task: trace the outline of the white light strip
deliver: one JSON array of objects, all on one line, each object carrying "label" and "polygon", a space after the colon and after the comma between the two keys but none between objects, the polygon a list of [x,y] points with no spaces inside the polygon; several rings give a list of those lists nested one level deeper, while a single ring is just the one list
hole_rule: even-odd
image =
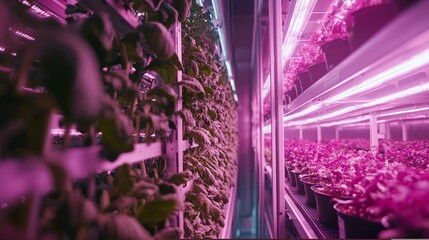
[{"label": "white light strip", "polygon": [[4,52],[6,49],[4,47],[0,47],[0,52]]},{"label": "white light strip", "polygon": [[33,41],[35,40],[35,38],[25,33],[18,30],[12,29],[14,28],[9,28],[10,32],[11,31],[20,37],[21,37],[28,40]]},{"label": "white light strip", "polygon": [[234,93],[235,91],[236,93],[236,89],[234,79],[231,78],[230,81],[231,87]]},{"label": "white light strip", "polygon": [[422,111],[426,111],[429,110],[429,107],[420,107],[422,108],[411,109],[398,111],[394,112],[390,112],[378,115],[380,116],[378,117],[384,117],[403,114],[409,113],[413,113]]},{"label": "white light strip", "polygon": [[390,95],[376,99],[367,103],[346,107],[330,113],[320,116],[299,121],[290,122],[288,125],[295,126],[300,125],[304,125],[325,120],[345,114],[359,109],[371,107],[381,104],[409,96],[424,92],[429,91],[429,83],[425,83],[420,85],[406,89]]},{"label": "white light strip", "polygon": [[[229,61],[228,54],[226,39],[224,29],[222,26],[217,29],[219,36],[222,53],[223,57],[227,60],[225,60],[225,64],[228,74],[230,83],[234,94],[234,98],[237,103],[238,101],[238,97],[236,93],[235,83],[233,77],[233,73],[232,69],[231,64]],[[219,5],[218,6],[219,2],[220,1],[212,0],[212,3],[215,20],[219,20],[222,24],[224,22],[220,19],[221,13]],[[202,6],[202,1],[200,5]]]},{"label": "white light strip", "polygon": [[227,69],[228,75],[231,79],[232,76],[232,70],[230,62],[227,60],[226,59],[225,64]]},{"label": "white light strip", "polygon": [[321,108],[324,103],[330,103],[341,100],[345,98],[368,90],[402,76],[428,64],[429,64],[429,49],[426,49],[413,57],[385,71],[370,78],[355,86],[348,89],[343,92],[329,98],[324,101],[311,106],[297,113],[284,116],[284,121],[288,121],[296,118],[304,116],[309,113],[313,112]]}]

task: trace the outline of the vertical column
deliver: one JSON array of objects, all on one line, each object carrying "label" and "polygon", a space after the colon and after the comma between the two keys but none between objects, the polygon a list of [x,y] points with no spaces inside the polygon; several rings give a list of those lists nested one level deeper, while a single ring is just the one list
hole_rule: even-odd
[{"label": "vertical column", "polygon": [[303,127],[301,126],[297,129],[299,129],[299,139],[302,140],[303,140]]},{"label": "vertical column", "polygon": [[385,125],[385,139],[387,140],[391,140],[391,131],[390,122],[386,122]]},{"label": "vertical column", "polygon": [[378,149],[378,138],[377,121],[377,117],[376,112],[371,112],[370,115],[369,123],[370,131],[370,146],[372,150],[374,150]]},{"label": "vertical column", "polygon": [[317,143],[321,143],[322,139],[322,128],[320,124],[318,125],[317,126]]},{"label": "vertical column", "polygon": [[275,138],[272,145],[275,146],[273,162],[273,213],[274,219],[273,223],[274,227],[273,232],[274,238],[285,238],[285,232],[286,228],[285,221],[285,203],[284,196],[285,192],[284,185],[285,181],[284,168],[284,150],[283,146],[284,142],[283,111],[283,103],[282,98],[283,94],[282,61],[282,45],[281,41],[282,37],[282,1],[272,0],[269,3],[270,36],[270,48],[271,70],[271,82],[272,124],[272,134]]},{"label": "vertical column", "polygon": [[[262,98],[263,82],[263,68],[262,64],[261,43],[260,14],[257,8],[256,31],[256,58],[257,82],[257,87],[256,91],[257,101],[257,105],[256,112],[258,113],[257,120],[257,132],[259,141],[257,150],[258,156],[258,163],[259,167],[258,172],[259,185],[258,199],[259,203],[258,230],[257,238],[263,238],[263,235],[265,223],[264,212],[265,214],[265,178],[264,174],[265,162],[265,145],[265,139],[263,131],[264,123],[264,99]],[[256,5],[254,6],[259,6],[259,1]]]},{"label": "vertical column", "polygon": [[[183,138],[182,117],[176,117],[175,120],[177,130],[172,139],[166,143],[167,151],[167,165],[168,173],[169,177],[174,174],[183,171]],[[180,23],[176,23],[171,30],[175,44],[175,51],[180,61],[182,60],[182,32]],[[176,87],[177,99],[176,111],[182,110],[182,86]],[[180,211],[178,217],[177,224],[180,229],[184,229],[184,215],[183,211]],[[184,199],[183,187],[178,189],[178,194],[181,199]],[[177,74],[177,80],[178,82],[182,81],[182,72],[179,70]]]},{"label": "vertical column", "polygon": [[337,139],[337,141],[340,137],[340,130],[341,130],[339,126],[335,126],[335,139]]},{"label": "vertical column", "polygon": [[402,132],[402,140],[404,141],[408,141],[408,133],[407,126],[405,121],[403,121],[401,122]]}]

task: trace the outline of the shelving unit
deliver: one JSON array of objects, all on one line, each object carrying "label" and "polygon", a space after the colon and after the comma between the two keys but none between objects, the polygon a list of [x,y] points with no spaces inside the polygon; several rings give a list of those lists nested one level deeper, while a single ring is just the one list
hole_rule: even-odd
[{"label": "shelving unit", "polygon": [[[361,116],[376,111],[378,116],[384,119],[397,118],[399,114],[388,114],[397,111],[407,109],[420,108],[427,105],[427,93],[429,80],[427,74],[429,47],[426,40],[429,36],[429,25],[427,21],[416,21],[424,16],[425,2],[414,8],[400,16],[383,29],[369,41],[300,95],[286,107],[286,113],[284,117],[285,126],[315,126],[319,124],[327,126],[331,123],[350,118],[360,117],[349,123],[366,121],[370,118]],[[400,31],[400,35],[396,34]]]},{"label": "shelving unit", "polygon": [[[275,106],[283,106],[284,115],[281,120],[276,119],[276,108],[271,107],[272,119],[264,123],[263,131],[254,126],[254,132],[262,131],[266,138],[272,138],[272,156],[276,155],[276,148],[282,147],[282,143],[274,139],[275,132],[284,130],[277,125],[284,125],[285,139],[293,132],[292,138],[305,139],[304,130],[311,129],[317,136],[314,140],[321,142],[324,137],[323,132],[330,131],[338,140],[342,129],[347,127],[362,126],[368,130],[371,148],[378,148],[378,139],[391,139],[390,133],[391,123],[398,123],[401,129],[403,142],[408,139],[407,122],[427,120],[429,116],[429,41],[429,21],[424,21],[429,5],[429,1],[421,1],[402,13],[334,68],[303,92],[291,102],[285,105],[271,94],[271,104]],[[338,230],[326,227],[319,222],[316,209],[305,206],[305,195],[300,195],[286,181],[284,198],[288,215],[297,231],[295,237],[306,238],[339,238]],[[259,89],[254,95],[256,99],[267,94],[267,86],[265,77],[261,74],[256,77]],[[265,171],[272,182],[279,179],[278,173],[272,170],[270,166],[265,165]],[[265,222],[272,221],[269,212],[276,207],[270,202],[265,207]],[[270,58],[275,64],[281,60],[271,51]],[[264,109],[262,100],[254,111],[258,113]],[[274,36],[270,36],[269,44],[275,44]],[[270,79],[272,85],[277,84],[278,78]],[[277,159],[273,157],[272,162],[276,164],[284,158]],[[273,183],[273,187],[279,185],[284,183]],[[277,229],[267,223],[268,228]],[[259,55],[257,61],[263,61]],[[272,192],[274,198],[279,197]],[[285,25],[291,23],[286,20]],[[275,89],[271,85],[271,92]]]},{"label": "shelving unit", "polygon": [[[50,159],[33,157],[17,159],[3,159],[0,163],[0,188],[4,189],[4,194],[0,194],[0,204],[3,208],[7,208],[14,203],[29,196],[34,196],[36,200],[32,208],[32,216],[29,221],[30,228],[26,232],[27,239],[33,239],[28,236],[36,236],[37,225],[32,223],[37,223],[39,207],[41,200],[45,201],[44,197],[50,193],[57,185],[58,180],[54,178],[51,166],[58,166],[65,169],[65,174],[73,184],[73,188],[78,186],[73,182],[83,180],[88,181],[88,197],[89,201],[97,201],[94,195],[99,189],[98,177],[105,174],[95,175],[104,172],[112,172],[122,165],[127,164],[135,166],[144,161],[158,157],[164,157],[166,166],[164,173],[157,182],[152,184],[161,184],[165,181],[169,188],[167,193],[163,192],[156,187],[156,198],[144,203],[147,205],[153,200],[167,201],[171,202],[171,199],[166,200],[162,198],[166,195],[171,195],[166,197],[175,197],[175,209],[169,210],[169,218],[162,220],[168,222],[168,226],[178,228],[173,230],[177,233],[177,229],[184,230],[184,211],[178,211],[179,202],[185,201],[185,194],[193,188],[195,181],[191,180],[182,187],[176,188],[166,181],[172,176],[183,171],[183,154],[188,150],[199,147],[198,144],[192,144],[184,140],[184,124],[181,117],[177,112],[182,109],[182,99],[185,99],[182,93],[182,85],[167,84],[170,91],[172,88],[176,95],[172,94],[175,98],[175,113],[171,118],[169,123],[172,130],[168,133],[166,138],[160,138],[166,140],[150,143],[140,143],[134,144],[134,150],[130,152],[120,154],[114,161],[109,161],[102,156],[103,147],[94,143],[99,140],[100,133],[94,133],[93,128],[89,131],[92,138],[92,146],[83,148],[84,142],[73,142],[71,147],[64,150],[55,145],[55,149],[51,149],[48,145],[54,140],[49,137],[45,144],[44,152]],[[138,15],[132,10],[126,10],[124,6],[119,2],[114,0],[79,0],[84,6],[89,8],[94,14],[103,13],[107,14],[119,39],[130,32],[136,31],[140,24],[144,21],[143,17],[143,13]],[[52,17],[62,24],[67,24],[66,19],[68,16],[65,12],[68,4],[76,3],[76,1],[56,0],[38,0],[32,1],[16,0],[19,5],[21,3],[32,8],[33,5],[43,16],[36,16],[41,19]],[[235,201],[237,189],[237,179],[235,179],[229,194],[230,201],[224,206],[225,220],[225,224],[219,237],[228,238],[232,237],[234,216],[235,214]],[[172,36],[174,44],[174,50],[180,63],[175,65],[176,70],[182,61],[182,27],[177,18],[177,12],[174,8],[176,23],[168,30]],[[25,26],[34,36],[27,36],[28,40],[34,41],[37,37],[37,24],[32,25],[28,24],[32,26]],[[35,93],[50,94],[42,87],[43,92],[37,92],[37,89],[28,88],[23,89],[25,93]],[[53,130],[58,129],[58,125],[51,129],[51,137],[54,136],[61,140],[55,141],[59,146],[62,141],[60,134],[52,134]],[[182,72],[177,69],[177,82],[182,82]],[[73,129],[73,133],[79,136],[79,141],[87,137]],[[6,67],[0,66],[0,72],[8,73],[12,70]],[[123,68],[128,68],[131,61],[124,56],[124,62],[128,62]],[[152,84],[146,84],[147,89],[141,92],[146,94],[147,90],[152,88]],[[51,125],[59,119],[54,119],[51,114],[50,123]],[[158,75],[152,79],[158,78],[156,83],[161,82],[161,75]],[[110,72],[109,68],[103,66],[103,72]],[[142,47],[147,47],[148,43],[141,41]],[[152,59],[156,59],[158,52],[152,51],[154,55]],[[201,92],[211,88],[208,84],[204,88]],[[194,82],[194,84],[200,84],[195,76]],[[138,133],[139,139],[145,135]],[[210,135],[204,137],[214,137],[214,132]],[[159,23],[161,30],[163,30],[163,24]],[[9,181],[14,178],[13,186]],[[151,99],[150,105],[157,99]],[[59,129],[64,135],[65,129]],[[156,230],[152,235],[160,232],[160,230]],[[116,92],[111,96],[118,97]],[[125,55],[122,50],[119,55]],[[140,227],[149,229],[146,225]],[[214,121],[216,117],[210,116]],[[223,74],[219,69],[219,75]],[[233,79],[229,82],[233,85]],[[163,110],[155,109],[155,112]],[[115,176],[117,172],[110,175]],[[150,71],[151,74],[157,71]],[[216,116],[221,115],[215,112]],[[195,174],[193,177],[200,177]],[[142,165],[142,175],[144,174]],[[229,176],[224,178],[229,180]],[[192,115],[188,118],[193,119]],[[177,59],[170,60],[173,62]],[[43,62],[43,60],[39,61],[34,62]],[[130,68],[134,71],[137,69]],[[194,114],[190,110],[190,114]],[[232,114],[232,118],[236,118]],[[176,194],[179,196],[172,196]]]}]

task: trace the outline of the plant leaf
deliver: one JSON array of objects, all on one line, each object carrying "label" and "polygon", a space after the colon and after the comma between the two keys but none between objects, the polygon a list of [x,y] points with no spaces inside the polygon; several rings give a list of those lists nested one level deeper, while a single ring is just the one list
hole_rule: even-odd
[{"label": "plant leaf", "polygon": [[192,173],[189,171],[184,171],[182,172],[174,175],[167,181],[178,186],[185,184],[190,181],[192,177]]},{"label": "plant leaf", "polygon": [[139,32],[143,33],[144,39],[150,49],[157,55],[159,59],[163,60],[167,60],[173,56],[174,52],[174,42],[171,35],[164,25],[158,22],[147,22],[138,27]]},{"label": "plant leaf", "polygon": [[146,203],[142,208],[141,208],[138,214],[138,219],[141,224],[157,224],[162,222],[166,220],[168,216],[170,216],[175,210],[177,205],[176,200],[172,199],[167,199],[165,200],[159,199]]},{"label": "plant leaf", "polygon": [[173,1],[175,7],[178,13],[178,15],[179,21],[184,22],[190,15],[192,3],[192,0],[177,0]]},{"label": "plant leaf", "polygon": [[124,164],[119,167],[116,170],[117,177],[114,179],[116,179],[115,186],[116,192],[122,195],[128,194],[131,190],[133,188],[134,182],[133,178],[130,173],[130,167],[128,164]]},{"label": "plant leaf", "polygon": [[200,93],[205,93],[204,90],[203,86],[201,84],[197,79],[188,77],[185,81],[185,79],[179,82],[179,86],[180,85],[193,92]]}]

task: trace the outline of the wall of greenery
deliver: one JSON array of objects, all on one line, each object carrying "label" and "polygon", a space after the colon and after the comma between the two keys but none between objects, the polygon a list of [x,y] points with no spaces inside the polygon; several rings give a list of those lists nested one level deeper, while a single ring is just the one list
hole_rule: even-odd
[{"label": "wall of greenery", "polygon": [[196,4],[192,4],[190,17],[182,24],[184,46],[183,51],[184,81],[192,81],[192,86],[185,87],[183,91],[183,113],[185,125],[184,137],[190,141],[197,143],[199,147],[186,151],[184,157],[184,170],[190,170],[195,176],[193,189],[186,194],[185,205],[185,237],[196,238],[218,238],[225,223],[225,206],[230,199],[230,190],[234,183],[237,167],[237,153],[238,141],[236,107],[226,70],[216,49],[217,33],[211,22],[211,14]]},{"label": "wall of greenery", "polygon": [[[103,158],[114,162],[120,154],[132,151],[136,143],[162,141],[169,137],[175,129],[174,122],[177,97],[177,71],[184,69],[175,52],[174,41],[168,29],[177,22],[186,20],[190,13],[191,1],[152,1],[148,0],[120,1],[116,3],[128,11],[143,13],[140,24],[135,31],[120,35],[108,16],[101,13],[94,13],[83,4],[67,5],[67,23],[67,27],[51,19],[40,19],[28,13],[34,1],[0,1],[0,12],[6,12],[8,17],[1,17],[0,42],[8,47],[0,58],[1,65],[11,69],[0,74],[0,106],[1,160],[6,162],[27,182],[36,181],[26,169],[34,167],[48,173],[53,186],[48,192],[30,191],[17,200],[1,203],[0,216],[0,237],[7,239],[178,239],[182,230],[171,226],[173,217],[184,207],[177,193],[177,187],[188,181],[191,176],[187,172],[177,174],[166,180],[164,158],[159,158],[131,166],[124,165],[111,172],[96,172],[91,158],[85,166],[68,166],[62,162],[61,153],[73,148],[71,130],[74,125],[82,135],[78,146],[82,149],[98,145]],[[60,141],[56,139],[57,146],[54,151],[49,132],[53,113],[62,115],[59,125],[66,129]],[[10,24],[31,28],[35,34],[34,39],[23,42],[12,33],[3,36]],[[143,74],[153,71],[160,75],[159,81],[143,91]],[[77,171],[75,167],[88,173],[81,179],[73,179],[70,174]],[[17,51],[16,58],[7,57],[3,54],[11,55],[10,51]],[[10,194],[10,190],[3,190],[5,195]]]}]

